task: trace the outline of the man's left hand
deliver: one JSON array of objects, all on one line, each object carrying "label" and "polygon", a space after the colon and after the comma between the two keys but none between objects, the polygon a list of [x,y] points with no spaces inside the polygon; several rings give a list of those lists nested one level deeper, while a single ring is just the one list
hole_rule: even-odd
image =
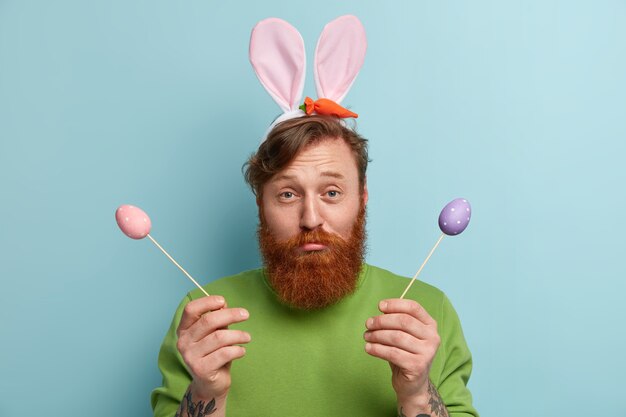
[{"label": "man's left hand", "polygon": [[366,323],[367,330],[364,335],[366,342],[366,352],[371,355],[388,361],[392,370],[392,385],[400,402],[421,402],[428,398],[429,373],[432,362],[440,343],[440,338],[437,331],[437,323],[420,304],[415,301],[406,299],[387,299],[379,302],[379,308],[384,314],[370,318]]}]

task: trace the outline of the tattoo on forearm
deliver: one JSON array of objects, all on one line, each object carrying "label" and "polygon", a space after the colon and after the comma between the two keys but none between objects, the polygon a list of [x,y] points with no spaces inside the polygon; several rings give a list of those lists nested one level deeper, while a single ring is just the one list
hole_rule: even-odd
[{"label": "tattoo on forearm", "polygon": [[429,398],[429,405],[431,409],[435,416],[440,417],[449,417],[447,410],[438,392],[430,380],[428,386]]},{"label": "tattoo on forearm", "polygon": [[[449,417],[447,410],[438,392],[430,380],[429,379],[428,388],[429,399],[428,401],[431,412],[434,417]],[[403,407],[401,406],[397,417],[407,417],[403,411]],[[420,413],[415,417],[431,417],[431,414]]]},{"label": "tattoo on forearm", "polygon": [[[403,408],[401,405],[400,410],[398,416],[399,417],[407,417],[403,412]],[[415,417],[432,417],[428,414],[420,414]]]},{"label": "tattoo on forearm", "polygon": [[193,402],[191,392],[188,390],[184,396],[179,408],[174,417],[204,417],[213,413],[218,410],[215,407],[215,399],[213,399],[207,403],[203,401]]}]

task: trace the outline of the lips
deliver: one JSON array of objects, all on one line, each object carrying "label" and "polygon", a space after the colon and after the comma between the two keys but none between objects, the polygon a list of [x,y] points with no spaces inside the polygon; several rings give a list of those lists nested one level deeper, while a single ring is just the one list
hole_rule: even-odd
[{"label": "lips", "polygon": [[318,251],[327,249],[326,245],[320,243],[310,242],[311,243],[306,243],[300,246],[301,251]]}]

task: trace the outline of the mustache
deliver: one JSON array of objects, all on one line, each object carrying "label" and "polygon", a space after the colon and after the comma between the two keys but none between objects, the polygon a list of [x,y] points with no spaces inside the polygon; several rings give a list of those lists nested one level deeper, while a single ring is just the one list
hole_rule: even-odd
[{"label": "mustache", "polygon": [[284,244],[293,247],[298,247],[310,243],[316,243],[329,246],[345,243],[345,239],[338,235],[321,229],[322,228],[309,231],[304,231],[284,242]]}]

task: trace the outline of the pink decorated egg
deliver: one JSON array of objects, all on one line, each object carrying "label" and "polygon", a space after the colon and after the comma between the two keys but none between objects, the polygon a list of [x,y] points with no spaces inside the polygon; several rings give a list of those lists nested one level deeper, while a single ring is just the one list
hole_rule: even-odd
[{"label": "pink decorated egg", "polygon": [[124,234],[133,239],[142,239],[148,235],[151,229],[151,221],[147,214],[139,208],[131,205],[121,205],[116,211],[115,216],[118,225]]}]

